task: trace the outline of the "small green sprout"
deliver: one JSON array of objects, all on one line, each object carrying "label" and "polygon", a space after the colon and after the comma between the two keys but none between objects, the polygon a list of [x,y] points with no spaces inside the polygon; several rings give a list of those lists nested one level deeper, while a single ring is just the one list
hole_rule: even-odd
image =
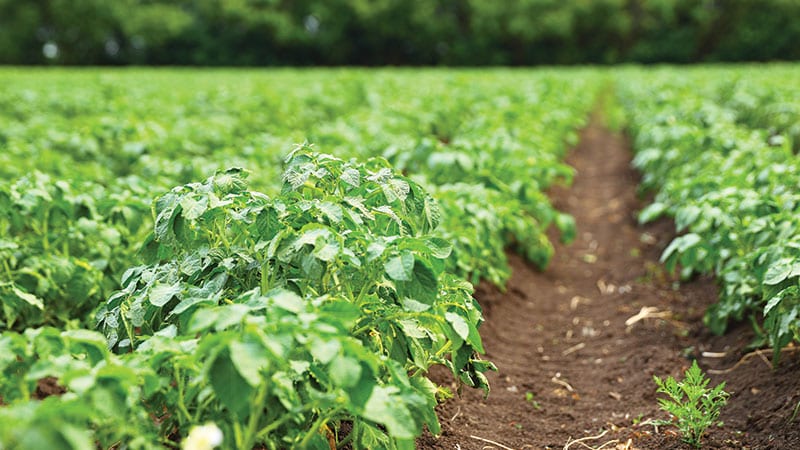
[{"label": "small green sprout", "polygon": [[525,393],[525,401],[529,403],[537,410],[541,409],[541,406],[539,402],[534,399],[534,393],[533,393],[529,391]]},{"label": "small green sprout", "polygon": [[[676,418],[678,428],[684,442],[699,448],[701,438],[708,427],[716,422],[720,414],[722,407],[726,404],[729,394],[723,390],[726,383],[721,383],[712,389],[708,389],[707,386],[710,380],[706,378],[695,360],[690,368],[686,371],[684,380],[679,382],[670,376],[664,381],[654,375],[654,380],[658,387],[657,393],[666,394],[668,398],[658,398],[660,408]],[[663,425],[672,425],[675,421],[657,421]]]}]

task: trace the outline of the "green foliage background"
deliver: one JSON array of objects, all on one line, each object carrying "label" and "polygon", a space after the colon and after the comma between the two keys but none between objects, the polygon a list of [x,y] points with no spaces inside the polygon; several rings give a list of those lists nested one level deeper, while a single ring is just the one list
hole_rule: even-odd
[{"label": "green foliage background", "polygon": [[[800,2],[793,0],[525,0],[173,0],[0,0],[0,64],[166,64],[191,65],[498,65],[565,64],[639,62],[644,63],[667,62],[797,60],[800,56]],[[58,53],[47,58],[43,49],[48,43],[57,45]]]}]

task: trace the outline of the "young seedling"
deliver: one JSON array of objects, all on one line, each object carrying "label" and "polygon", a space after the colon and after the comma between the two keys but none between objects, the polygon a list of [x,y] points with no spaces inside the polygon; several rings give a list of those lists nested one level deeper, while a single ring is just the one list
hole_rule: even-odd
[{"label": "young seedling", "polygon": [[534,409],[538,410],[541,409],[541,404],[537,401],[535,399],[535,394],[529,391],[525,393],[525,400],[532,405]]},{"label": "young seedling", "polygon": [[[674,416],[683,441],[695,447],[700,448],[700,441],[706,429],[717,421],[722,407],[726,404],[729,394],[724,391],[725,382],[721,383],[712,389],[707,388],[710,380],[706,378],[695,360],[692,365],[685,373],[684,381],[677,381],[671,376],[664,380],[654,375],[654,380],[658,387],[657,393],[665,394],[667,398],[658,399],[661,409]],[[657,421],[662,425],[671,425],[676,423],[672,421]]]}]

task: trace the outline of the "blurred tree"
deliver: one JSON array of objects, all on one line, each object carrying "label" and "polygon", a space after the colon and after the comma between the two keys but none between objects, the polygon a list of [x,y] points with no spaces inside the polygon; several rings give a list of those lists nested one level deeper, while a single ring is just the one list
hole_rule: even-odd
[{"label": "blurred tree", "polygon": [[632,38],[634,43],[627,57],[629,60],[647,63],[662,62],[685,63],[697,60],[699,50],[713,26],[718,13],[714,0],[648,0],[632,2],[631,6],[633,21]]},{"label": "blurred tree", "polygon": [[719,31],[712,37],[711,49],[708,59],[723,61],[737,60],[743,61],[800,60],[800,0],[729,0],[715,2],[720,19],[717,25]]},{"label": "blurred tree", "polygon": [[22,2],[15,0],[0,0],[0,63],[7,64],[34,64],[43,62],[43,47],[47,42],[49,32],[42,24],[39,6],[31,2]]},{"label": "blurred tree", "polygon": [[800,0],[787,0],[327,0],[0,0],[0,62],[23,64],[147,64],[220,65],[402,65],[406,64],[505,65],[640,62],[675,62],[800,59]]}]

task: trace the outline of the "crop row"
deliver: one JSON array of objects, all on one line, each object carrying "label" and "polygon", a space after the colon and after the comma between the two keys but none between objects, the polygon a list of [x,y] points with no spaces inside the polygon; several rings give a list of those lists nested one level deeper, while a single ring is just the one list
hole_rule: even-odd
[{"label": "crop row", "polygon": [[670,268],[680,267],[684,278],[696,273],[715,273],[721,287],[720,300],[706,312],[705,321],[713,332],[723,333],[730,321],[753,317],[759,339],[756,345],[772,345],[777,363],[782,349],[794,340],[800,340],[800,191],[800,162],[797,158],[799,129],[797,120],[800,101],[788,86],[796,85],[798,72],[784,67],[778,74],[771,72],[769,77],[750,73],[746,69],[724,72],[720,70],[699,71],[677,77],[672,71],[639,72],[618,85],[623,107],[626,111],[636,150],[634,164],[643,174],[643,188],[655,191],[654,202],[640,213],[640,221],[647,222],[666,214],[674,219],[677,230],[682,233],[665,250],[662,258]]},{"label": "crop row", "polygon": [[[251,181],[253,188],[271,195],[280,189],[282,157],[295,143],[308,141],[321,151],[346,158],[386,157],[394,167],[416,179],[439,199],[451,236],[469,236],[456,242],[460,274],[475,280],[486,278],[501,286],[509,273],[502,247],[516,241],[529,258],[544,267],[553,251],[542,232],[554,221],[570,236],[570,218],[556,213],[541,192],[554,182],[571,179],[571,170],[559,161],[592,104],[595,81],[590,73],[554,73],[474,72],[400,74],[389,72],[273,72],[268,75],[244,72],[215,72],[189,75],[155,71],[139,73],[27,72],[23,78],[10,71],[4,74],[0,113],[6,125],[1,131],[0,174],[11,182],[4,183],[14,205],[7,208],[21,212],[17,224],[33,219],[81,221],[85,228],[113,224],[116,232],[110,234],[114,254],[90,256],[70,250],[70,254],[104,267],[106,285],[119,287],[119,277],[135,256],[129,250],[144,238],[151,223],[149,211],[151,199],[177,185],[206,178],[210,174],[232,166],[246,167],[260,175]],[[49,250],[49,240],[65,240],[62,233],[52,239],[34,238]],[[32,234],[53,234],[53,228],[38,226]],[[29,237],[28,229],[11,231],[14,236]],[[464,208],[473,211],[464,221]],[[75,234],[75,244],[80,246],[81,236]]]},{"label": "crop row", "polygon": [[[11,181],[0,186],[0,249],[4,262],[0,285],[3,307],[0,317],[0,448],[143,448],[174,447],[197,425],[214,422],[229,448],[330,448],[350,444],[358,448],[410,448],[424,427],[438,433],[435,404],[450,393],[427,379],[429,367],[444,364],[460,383],[489,390],[483,372],[494,367],[479,358],[481,311],[472,297],[472,281],[487,279],[501,286],[509,275],[504,249],[515,244],[532,261],[544,267],[553,251],[544,231],[555,223],[567,240],[575,233],[571,218],[552,209],[542,191],[556,181],[570,181],[571,171],[559,162],[593,103],[593,89],[565,89],[570,83],[591,88],[597,81],[576,71],[564,81],[543,73],[531,79],[514,72],[410,75],[345,73],[327,77],[291,71],[272,75],[216,73],[192,76],[147,72],[153,82],[141,84],[142,74],[34,73],[22,81],[9,72],[3,92],[2,171]],[[272,150],[305,140],[286,159]],[[251,169],[224,169],[236,164]]]}]

